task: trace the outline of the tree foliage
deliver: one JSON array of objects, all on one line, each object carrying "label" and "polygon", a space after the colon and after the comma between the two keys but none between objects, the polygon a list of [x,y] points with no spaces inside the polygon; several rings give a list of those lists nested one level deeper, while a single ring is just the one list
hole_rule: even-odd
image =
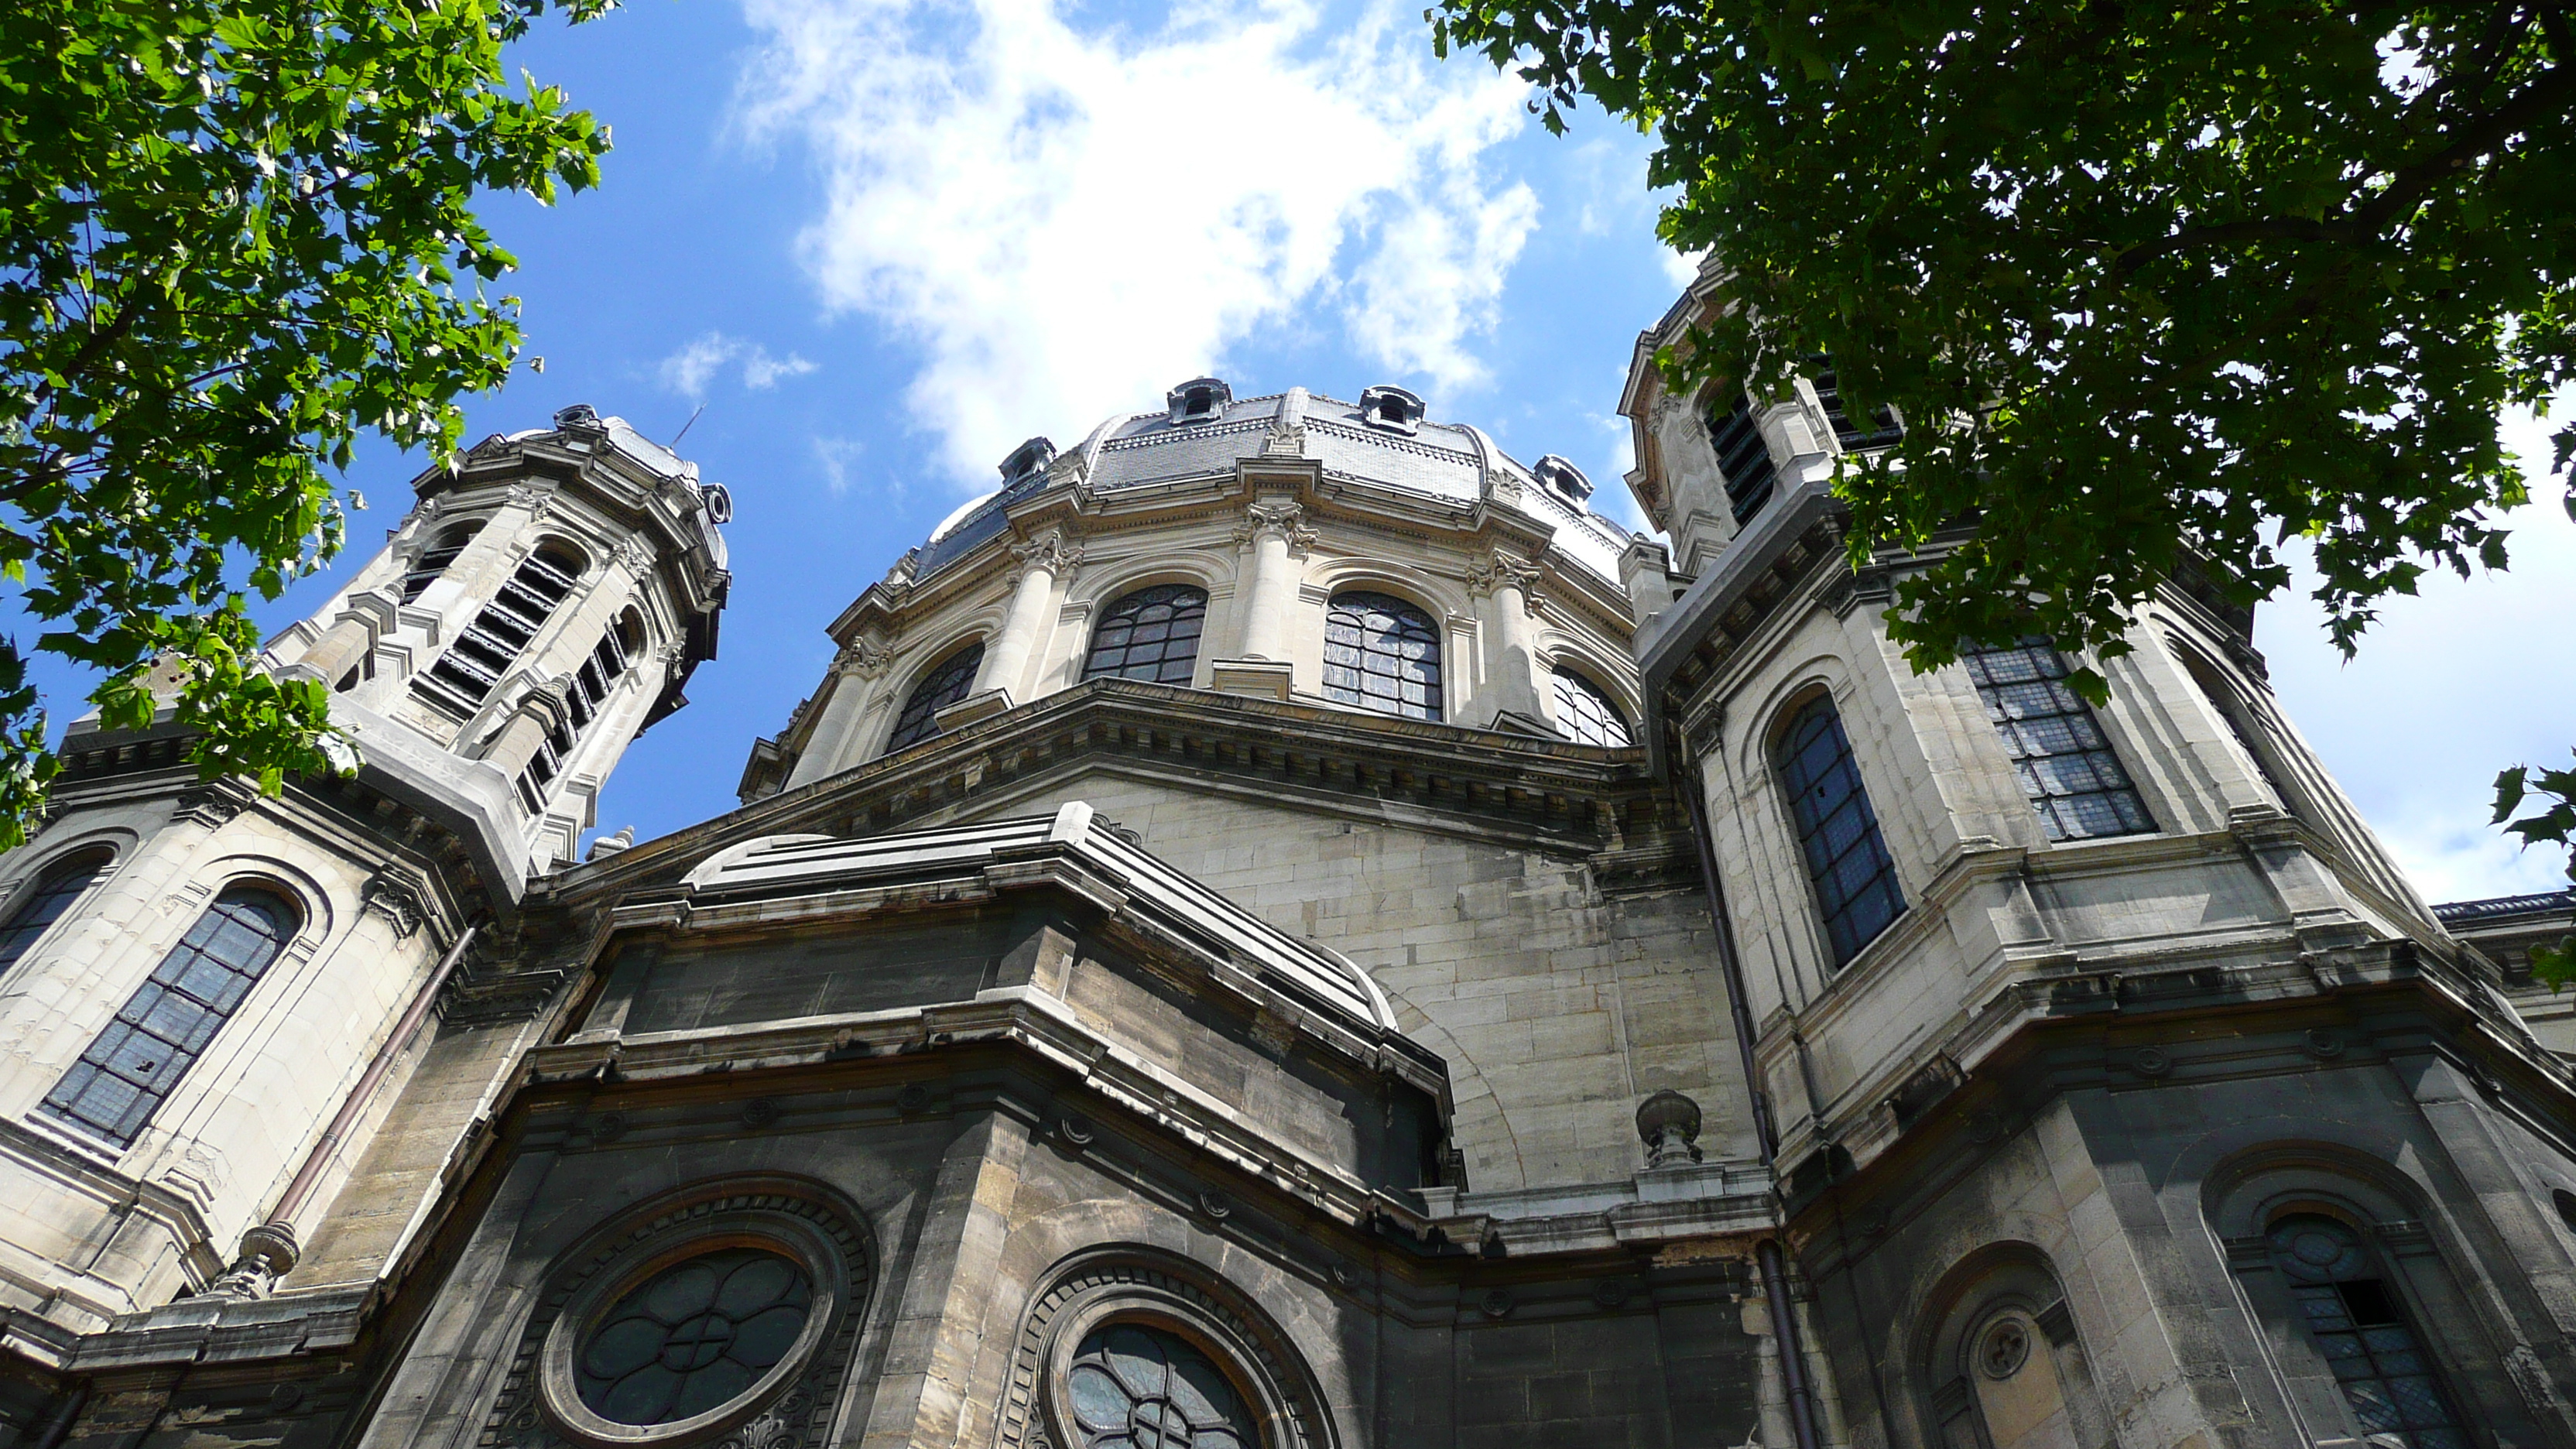
[{"label": "tree foliage", "polygon": [[[0,10],[0,571],[20,586],[20,606],[46,629],[32,645],[106,675],[92,696],[110,727],[141,727],[164,705],[193,733],[200,772],[249,774],[273,792],[285,772],[327,768],[325,687],[261,674],[245,590],[271,597],[333,556],[343,536],[342,504],[324,470],[345,467],[362,432],[444,454],[460,439],[459,396],[503,381],[520,341],[516,300],[483,292],[513,265],[469,209],[479,190],[520,191],[544,200],[594,183],[607,133],[555,90],[504,75],[502,46],[523,34],[545,0],[22,0]],[[0,846],[21,840],[57,768],[23,646],[0,641]],[[569,0],[573,19],[589,18],[612,0]]]},{"label": "tree foliage", "polygon": [[[2505,566],[2501,511],[2527,502],[2527,485],[2497,430],[2509,406],[2542,404],[2576,372],[2576,50],[2566,5],[2549,0],[2435,4],[2262,0],[1439,0],[1429,14],[1440,48],[1474,48],[1533,82],[1550,128],[1583,96],[1654,134],[1651,182],[1677,189],[1660,229],[1678,249],[1715,248],[1735,304],[1666,363],[1677,384],[1734,379],[1767,396],[1816,354],[1830,354],[1847,398],[1895,407],[1913,424],[1900,447],[1842,470],[1856,561],[1879,547],[1918,548],[1964,517],[1981,521],[1974,538],[1902,583],[1891,627],[1920,669],[1948,662],[1962,642],[2039,632],[2116,656],[2125,615],[2193,554],[2231,601],[2247,605],[2289,583],[2286,542],[2311,544],[2332,639],[2348,653],[2387,596],[2410,593],[2426,570]],[[2559,470],[2576,444],[2573,428],[2556,435]]]}]

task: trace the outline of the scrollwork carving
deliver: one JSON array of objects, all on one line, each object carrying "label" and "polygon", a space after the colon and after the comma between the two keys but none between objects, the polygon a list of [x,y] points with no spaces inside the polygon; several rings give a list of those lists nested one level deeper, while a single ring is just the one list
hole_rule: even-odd
[{"label": "scrollwork carving", "polygon": [[1082,549],[1079,543],[1068,538],[1061,529],[1051,529],[1025,542],[1012,545],[1012,552],[1019,561],[1021,576],[1032,570],[1043,570],[1060,580],[1070,578],[1082,560]]},{"label": "scrollwork carving", "polygon": [[1245,515],[1233,532],[1237,547],[1247,546],[1267,534],[1285,539],[1292,557],[1303,557],[1317,541],[1318,531],[1306,523],[1306,509],[1293,499],[1256,499],[1247,506]]}]

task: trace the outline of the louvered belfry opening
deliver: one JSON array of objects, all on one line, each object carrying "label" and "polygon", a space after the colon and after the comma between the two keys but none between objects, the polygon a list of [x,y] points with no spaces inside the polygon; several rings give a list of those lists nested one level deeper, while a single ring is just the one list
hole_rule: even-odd
[{"label": "louvered belfry opening", "polygon": [[582,566],[558,550],[542,549],[528,557],[415,685],[419,695],[460,715],[473,713],[497,689],[504,676],[575,586]]},{"label": "louvered belfry opening", "polygon": [[626,675],[643,643],[641,627],[631,612],[601,638],[567,685],[564,714],[540,744],[517,782],[522,801],[532,811],[541,810],[551,789],[580,740],[605,710],[612,687]]}]

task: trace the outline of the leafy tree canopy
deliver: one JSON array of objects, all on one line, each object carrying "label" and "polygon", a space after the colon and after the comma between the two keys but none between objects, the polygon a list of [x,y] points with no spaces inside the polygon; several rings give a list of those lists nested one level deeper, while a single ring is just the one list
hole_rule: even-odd
[{"label": "leafy tree canopy", "polygon": [[[261,675],[244,590],[270,597],[332,557],[343,537],[342,505],[323,469],[345,467],[361,432],[445,454],[462,431],[456,398],[504,380],[520,341],[516,300],[482,290],[513,266],[469,209],[480,189],[520,191],[544,200],[594,183],[607,132],[553,89],[505,76],[500,52],[545,8],[544,0],[20,0],[0,9],[0,571],[21,586],[21,607],[47,627],[33,645],[106,675],[91,697],[113,728],[148,724],[160,697],[193,732],[200,772],[249,774],[273,792],[286,771],[326,768],[327,693],[321,685]],[[23,645],[0,640],[0,847],[22,840],[57,769]],[[567,0],[576,21],[614,0]]]},{"label": "leafy tree canopy", "polygon": [[[1678,386],[1727,377],[1768,396],[1815,354],[1830,354],[1846,396],[1914,420],[1901,447],[1843,468],[1855,553],[1922,546],[1963,516],[1982,520],[1974,538],[1902,584],[1891,628],[1919,669],[1948,662],[1961,643],[2038,631],[2115,656],[2125,615],[2193,553],[2232,601],[2247,605],[2289,583],[2284,543],[2311,544],[2333,640],[2348,652],[2388,595],[2411,593],[2426,568],[2506,565],[2500,512],[2527,501],[2527,483],[2498,436],[2508,406],[2543,404],[2576,370],[2576,41],[2558,0],[2399,4],[2282,0],[1440,0],[1428,13],[1440,49],[1471,48],[1533,82],[1550,129],[1584,96],[1655,136],[1650,181],[1677,189],[1661,234],[1681,250],[1715,249],[1735,303],[1665,364]],[[2520,833],[2565,843],[2564,811]],[[2556,435],[2558,469],[2576,446],[2575,427]]]}]

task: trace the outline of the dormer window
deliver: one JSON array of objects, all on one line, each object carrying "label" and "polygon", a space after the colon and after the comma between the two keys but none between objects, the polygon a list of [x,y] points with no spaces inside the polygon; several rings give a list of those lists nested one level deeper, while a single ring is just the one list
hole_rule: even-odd
[{"label": "dormer window", "polygon": [[1595,488],[1587,476],[1571,462],[1557,455],[1544,455],[1532,466],[1532,473],[1543,486],[1565,500],[1579,507],[1586,505]]},{"label": "dormer window", "polygon": [[1202,377],[1177,385],[1166,394],[1170,420],[1175,427],[1219,420],[1234,399],[1230,386],[1221,379]]},{"label": "dormer window", "polygon": [[1410,435],[1415,432],[1426,411],[1425,404],[1419,396],[1403,388],[1382,385],[1368,388],[1362,393],[1359,411],[1363,424]]},{"label": "dormer window", "polygon": [[1056,457],[1056,450],[1050,439],[1039,436],[1028,439],[1000,463],[999,470],[1005,488],[1021,483],[1044,472]]}]

